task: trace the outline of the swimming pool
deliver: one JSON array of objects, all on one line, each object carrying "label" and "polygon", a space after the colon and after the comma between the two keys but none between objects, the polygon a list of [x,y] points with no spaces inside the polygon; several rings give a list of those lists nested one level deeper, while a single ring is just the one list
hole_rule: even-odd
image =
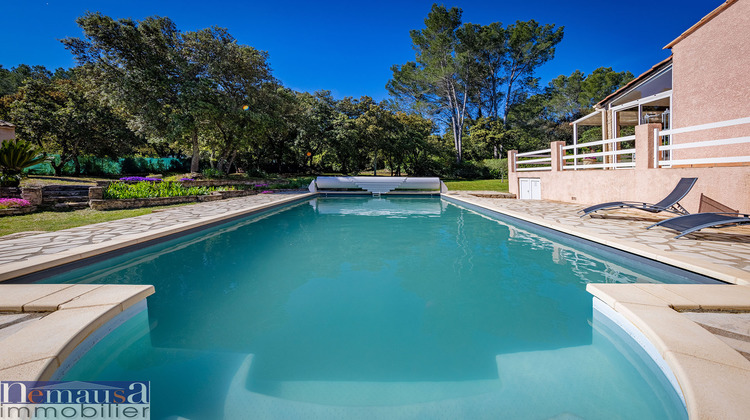
[{"label": "swimming pool", "polygon": [[53,283],[155,284],[156,294],[148,298],[148,311],[135,316],[102,340],[65,374],[65,380],[151,380],[153,419],[177,416],[192,419],[339,417],[344,418],[688,418],[679,396],[647,355],[592,310],[592,297],[584,291],[588,282],[658,282],[685,283],[703,280],[699,277],[511,221],[494,218],[438,198],[318,198],[266,212],[109,259],[43,280]]}]

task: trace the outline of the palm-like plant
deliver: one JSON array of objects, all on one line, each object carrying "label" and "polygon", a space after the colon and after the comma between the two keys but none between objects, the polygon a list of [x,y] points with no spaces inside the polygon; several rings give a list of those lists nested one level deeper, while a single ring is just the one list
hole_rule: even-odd
[{"label": "palm-like plant", "polygon": [[28,167],[33,166],[46,160],[46,155],[44,154],[31,143],[18,139],[16,140],[9,140],[3,141],[0,145],[0,172],[3,172],[0,176],[0,182],[6,186],[17,186],[20,181],[20,175],[23,170]]}]

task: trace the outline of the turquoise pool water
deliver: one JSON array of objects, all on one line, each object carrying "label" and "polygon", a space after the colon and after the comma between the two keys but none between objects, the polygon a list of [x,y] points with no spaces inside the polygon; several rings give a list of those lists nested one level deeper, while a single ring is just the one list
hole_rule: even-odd
[{"label": "turquoise pool water", "polygon": [[65,380],[151,380],[153,419],[181,416],[188,419],[295,418],[590,418],[670,419],[688,417],[678,395],[644,352],[592,312],[592,296],[584,291],[588,282],[692,282],[692,277],[643,263],[624,265],[628,259],[572,240],[494,219],[437,198],[318,198],[189,235],[52,277],[44,282],[155,284],[156,294],[148,298],[148,311],[138,314],[102,340],[65,375]]}]

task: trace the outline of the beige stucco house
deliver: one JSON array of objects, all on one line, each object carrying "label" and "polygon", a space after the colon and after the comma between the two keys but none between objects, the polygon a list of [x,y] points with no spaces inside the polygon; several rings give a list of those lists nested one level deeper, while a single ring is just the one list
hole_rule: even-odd
[{"label": "beige stucco house", "polygon": [[[596,104],[593,112],[573,122],[574,134],[573,145],[553,141],[550,149],[525,153],[509,152],[509,190],[523,198],[538,198],[587,204],[619,200],[658,201],[670,191],[681,177],[698,177],[698,182],[682,204],[691,212],[699,211],[701,195],[743,212],[750,212],[750,70],[750,0],[727,0],[666,46],[672,52],[670,56]],[[585,143],[579,143],[579,133],[591,126],[601,127],[602,140],[588,138]]]}]

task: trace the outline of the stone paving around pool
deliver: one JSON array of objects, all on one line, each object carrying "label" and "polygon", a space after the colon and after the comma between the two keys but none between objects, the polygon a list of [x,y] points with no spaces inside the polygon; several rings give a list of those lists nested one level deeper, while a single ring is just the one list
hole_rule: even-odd
[{"label": "stone paving around pool", "polygon": [[450,192],[446,195],[534,223],[630,252],[649,258],[735,284],[750,284],[750,226],[715,229],[705,229],[678,239],[673,239],[677,232],[658,227],[646,230],[649,225],[673,216],[669,214],[653,214],[636,210],[623,210],[604,212],[600,215],[580,218],[577,212],[585,205],[535,200],[524,200],[481,197],[482,192]]}]

